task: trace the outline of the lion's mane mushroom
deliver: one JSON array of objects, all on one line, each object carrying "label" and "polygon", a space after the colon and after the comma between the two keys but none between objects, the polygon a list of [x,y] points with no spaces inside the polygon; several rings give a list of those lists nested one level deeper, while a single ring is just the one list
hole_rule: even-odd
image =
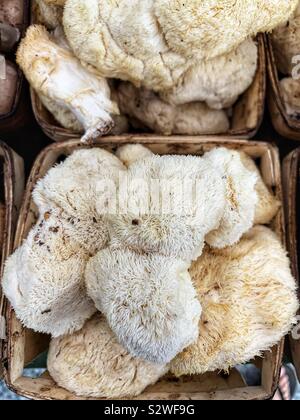
[{"label": "lion's mane mushroom", "polygon": [[292,118],[299,121],[300,119],[300,80],[296,80],[292,78],[285,78],[280,81],[280,88],[287,114]]},{"label": "lion's mane mushroom", "polygon": [[85,324],[82,330],[72,335],[60,337],[51,341],[48,357],[48,371],[58,385],[79,396],[83,397],[106,398],[130,398],[141,394],[146,387],[157,382],[167,371],[167,366],[155,364],[133,357],[119,344],[116,337],[101,314],[97,314]]},{"label": "lion's mane mushroom", "polygon": [[260,32],[268,32],[287,20],[292,14],[298,4],[298,0],[217,0],[208,1],[190,0],[186,2],[180,2],[176,0],[156,0],[155,5],[155,14],[164,33],[167,44],[174,51],[188,57],[196,57],[200,59],[209,59],[230,52],[250,36],[254,36]]},{"label": "lion's mane mushroom", "polygon": [[229,129],[229,120],[226,114],[223,110],[214,110],[210,108],[204,103],[198,102],[179,105],[173,105],[166,102],[159,97],[155,92],[141,88],[140,90],[131,84],[123,82],[118,86],[118,103],[121,111],[130,118],[137,121],[153,131],[157,133],[166,135],[179,134],[193,135],[226,133]]},{"label": "lion's mane mushroom", "polygon": [[81,141],[88,141],[93,139],[100,135],[106,134],[114,125],[112,115],[120,113],[117,104],[112,101],[110,97],[110,90],[107,81],[96,72],[91,69],[81,65],[80,61],[76,58],[72,52],[56,44],[44,27],[35,25],[29,28],[24,38],[19,47],[17,54],[17,61],[34,90],[40,95],[58,103],[61,107],[65,107],[72,112],[84,128],[85,133]]},{"label": "lion's mane mushroom", "polygon": [[277,214],[281,205],[280,201],[278,201],[271,190],[267,186],[262,178],[261,174],[253,159],[243,152],[240,152],[240,156],[243,164],[248,170],[256,174],[257,178],[256,186],[255,187],[258,198],[257,204],[255,210],[254,225],[260,225],[269,224]]},{"label": "lion's mane mushroom", "polygon": [[240,243],[232,247],[221,250],[215,250],[207,248],[199,260],[192,265],[190,272],[201,303],[203,307],[202,317],[199,325],[199,337],[197,342],[185,350],[171,362],[171,371],[178,376],[189,374],[202,374],[209,371],[222,370],[227,370],[239,364],[247,362],[257,356],[261,356],[263,352],[270,349],[286,335],[296,321],[296,313],[299,305],[296,294],[296,285],[290,271],[289,261],[283,248],[276,235],[266,227],[257,226],[244,236]]},{"label": "lion's mane mushroom", "polygon": [[96,307],[105,315],[111,328],[117,336],[120,343],[134,356],[156,363],[167,363],[183,349],[195,341],[198,335],[198,325],[201,309],[188,272],[189,265],[177,258],[165,257],[154,255],[139,254],[121,249],[121,250],[106,249],[100,252],[88,262],[86,273],[86,282],[88,294],[95,303]]},{"label": "lion's mane mushroom", "polygon": [[[18,83],[18,72],[16,66],[11,62],[3,58],[4,70],[4,78],[2,78],[2,74],[0,74],[0,90],[1,94],[0,103],[0,116],[8,114],[13,110],[14,103],[15,101]],[[2,63],[1,56],[0,57],[0,67]]]},{"label": "lion's mane mushroom", "polygon": [[258,49],[256,44],[252,39],[248,39],[241,44],[237,49],[214,59],[200,62],[192,66],[184,75],[182,79],[171,91],[162,92],[160,96],[167,102],[177,105],[181,105],[193,102],[205,102],[211,109],[222,109],[231,107],[237,100],[239,96],[246,91],[253,81],[256,73],[258,57]]},{"label": "lion's mane mushroom", "polygon": [[[218,227],[224,213],[225,201],[225,184],[220,175],[210,164],[203,159],[193,156],[165,156],[154,155],[137,161],[129,166],[127,175],[128,188],[120,192],[120,200],[129,204],[122,213],[108,217],[107,221],[110,232],[111,242],[114,246],[127,248],[137,252],[156,253],[161,255],[180,258],[189,262],[201,255],[204,244],[205,235]],[[137,181],[145,181],[142,186]]]},{"label": "lion's mane mushroom", "polygon": [[52,209],[41,216],[37,224],[32,230],[24,243],[6,262],[2,285],[5,294],[23,325],[36,331],[49,334],[55,337],[81,329],[85,322],[96,310],[94,304],[87,296],[84,281],[84,274],[88,256],[79,243],[69,236],[59,212]]},{"label": "lion's mane mushroom", "polygon": [[33,0],[33,5],[34,15],[36,23],[44,25],[49,29],[54,29],[62,24],[63,13],[63,9],[62,5],[55,2],[50,2],[46,0]]},{"label": "lion's mane mushroom", "polygon": [[114,197],[119,177],[127,169],[116,156],[100,148],[94,148],[75,151],[62,163],[56,166],[49,171],[44,178],[39,181],[33,193],[34,200],[38,207],[43,211],[52,206],[62,209],[62,216],[66,221],[66,228],[69,232],[69,235],[80,243],[87,251],[93,255],[107,244],[108,240],[108,229],[102,218],[109,209],[110,202],[109,197]]},{"label": "lion's mane mushroom", "polygon": [[221,248],[232,245],[238,242],[244,233],[254,226],[255,211],[258,200],[257,193],[255,187],[258,179],[256,173],[247,169],[242,162],[239,152],[223,148],[219,148],[211,151],[204,155],[204,159],[208,162],[220,173],[226,184],[226,204],[224,208],[224,213],[218,228],[210,232],[206,237],[206,242],[211,246],[217,248]]}]

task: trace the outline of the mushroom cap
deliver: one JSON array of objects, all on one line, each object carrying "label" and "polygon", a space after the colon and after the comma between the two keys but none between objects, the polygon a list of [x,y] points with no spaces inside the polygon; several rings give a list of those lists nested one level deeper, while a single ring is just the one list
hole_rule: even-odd
[{"label": "mushroom cap", "polygon": [[280,88],[287,114],[292,118],[299,120],[300,118],[300,80],[295,79],[291,78],[285,78],[280,81]]},{"label": "mushroom cap", "polygon": [[139,160],[144,159],[144,158],[153,156],[153,153],[146,147],[140,144],[127,144],[127,145],[119,147],[116,153],[116,155],[126,167],[128,167],[132,164]]},{"label": "mushroom cap", "polygon": [[142,393],[147,386],[155,383],[168,371],[165,365],[154,364],[133,357],[119,344],[116,337],[101,314],[97,314],[86,323],[82,330],[72,335],[60,337],[51,341],[48,356],[48,371],[58,385],[79,396],[99,398],[127,398],[136,396]]},{"label": "mushroom cap", "polygon": [[93,253],[101,249],[107,244],[108,236],[108,230],[102,216],[109,210],[109,200],[114,197],[118,181],[126,169],[126,168],[118,158],[111,153],[103,149],[97,148],[91,149],[84,149],[75,151],[61,164],[51,169],[43,180],[39,183],[34,192],[34,198],[41,196],[46,197],[46,202],[63,209],[63,214],[69,220],[68,228],[75,239],[79,241],[82,245],[86,244],[90,246],[89,251]]},{"label": "mushroom cap", "polygon": [[42,333],[50,334],[55,337],[81,329],[85,322],[96,310],[93,303],[86,294],[84,276],[88,255],[79,243],[70,237],[64,226],[64,220],[52,210],[42,216],[25,241],[6,262],[3,280],[3,289],[6,296],[12,304],[17,316],[26,327]]},{"label": "mushroom cap", "polygon": [[190,0],[186,2],[181,2],[177,0],[156,0],[155,5],[155,14],[164,33],[167,44],[174,51],[187,57],[196,57],[201,60],[207,60],[230,52],[250,36],[255,36],[260,32],[269,32],[280,24],[285,22],[292,14],[298,4],[298,0],[215,0],[208,1]]},{"label": "mushroom cap", "polygon": [[201,303],[203,307],[202,317],[200,321],[198,342],[186,349],[171,362],[171,371],[178,376],[189,374],[202,374],[209,371],[222,370],[227,370],[239,364],[247,362],[257,356],[261,356],[263,352],[269,350],[287,334],[296,320],[296,313],[299,305],[296,294],[296,284],[291,274],[289,260],[286,253],[276,235],[266,227],[257,226],[245,235],[238,245],[220,250],[213,250],[208,247],[198,261],[193,263],[190,272]]},{"label": "mushroom cap", "polygon": [[[214,110],[208,107],[205,103],[199,102],[193,102],[181,105],[176,105],[168,103],[161,99],[159,95],[152,91],[141,88],[140,89],[129,83],[122,82],[118,88],[118,94],[120,110],[135,122],[141,123],[147,128],[157,133],[165,135],[178,134],[194,135],[227,133],[230,126],[228,117],[225,111],[221,110]],[[194,87],[194,92],[199,90]]]},{"label": "mushroom cap", "polygon": [[204,238],[207,233],[218,227],[224,212],[225,200],[225,186],[221,176],[210,163],[198,157],[192,156],[154,156],[137,161],[129,167],[127,179],[124,178],[124,188],[119,191],[120,201],[124,207],[120,210],[119,214],[108,216],[107,221],[110,231],[111,243],[118,247],[126,247],[137,252],[156,253],[167,256],[177,257],[183,260],[189,261],[196,258],[201,254],[204,244]]},{"label": "mushroom cap", "polygon": [[110,203],[110,198],[114,197],[119,177],[126,169],[119,159],[111,153],[99,148],[92,148],[75,151],[63,162],[49,170],[44,178],[39,181],[36,186],[33,193],[33,198],[41,213],[45,212],[50,207],[58,208],[62,210],[62,215],[66,220],[66,224],[74,237],[77,240],[91,252],[94,253],[105,246],[108,240],[108,232],[107,227],[103,220],[103,215],[109,209]]},{"label": "mushroom cap", "polygon": [[219,226],[217,229],[211,231],[206,237],[206,242],[211,246],[217,248],[222,248],[233,245],[239,241],[243,234],[253,227],[256,207],[258,200],[257,193],[255,188],[257,181],[257,174],[248,170],[243,164],[239,152],[223,148],[219,148],[205,154],[204,159],[212,165],[222,176],[225,180],[226,186],[226,201],[225,210]]},{"label": "mushroom cap", "polygon": [[249,157],[246,153],[242,152],[240,154],[243,165],[250,171],[256,174],[257,178],[257,182],[255,187],[258,198],[257,204],[255,210],[254,225],[260,225],[269,224],[277,214],[281,205],[281,204],[276,198],[272,191],[267,186],[262,178],[261,174],[253,159]]},{"label": "mushroom cap", "polygon": [[188,265],[177,258],[167,258],[157,255],[136,254],[130,251],[107,249],[100,252],[88,262],[86,273],[86,283],[88,294],[94,302],[98,310],[106,316],[108,323],[116,335],[120,343],[134,356],[156,363],[167,363],[183,349],[195,341],[198,335],[198,324],[201,311],[201,307],[197,299],[188,271]]}]

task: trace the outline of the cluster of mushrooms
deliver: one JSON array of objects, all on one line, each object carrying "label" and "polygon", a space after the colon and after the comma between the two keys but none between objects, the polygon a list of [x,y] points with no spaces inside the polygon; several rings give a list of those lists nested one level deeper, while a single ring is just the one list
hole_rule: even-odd
[{"label": "cluster of mushrooms", "polygon": [[[142,145],[124,145],[113,154],[101,148],[82,149],[74,152],[61,163],[53,167],[37,184],[33,192],[33,200],[41,215],[24,242],[6,262],[2,288],[24,327],[52,335],[48,357],[48,371],[58,385],[81,397],[118,398],[138,396],[150,385],[155,383],[167,373],[178,377],[220,370],[227,371],[237,364],[246,362],[268,350],[287,334],[295,323],[298,306],[295,281],[291,274],[288,256],[277,237],[268,226],[276,215],[281,205],[265,184],[254,161],[245,153],[218,147],[201,156],[157,155]],[[121,193],[119,180],[126,177],[130,186],[136,178],[147,182],[159,180],[149,191],[149,203],[160,193],[159,185],[172,182],[196,181],[186,199],[192,198],[193,211],[184,214],[146,211],[144,205],[144,190],[135,186]],[[135,210],[112,212],[110,205],[117,191],[120,204],[128,197]],[[117,186],[99,190],[99,182],[109,181]],[[176,200],[177,189],[171,197]]]},{"label": "cluster of mushrooms", "polygon": [[298,0],[298,6],[295,12],[288,22],[275,30],[272,35],[272,42],[275,54],[277,68],[284,77],[281,79],[280,84],[281,91],[287,114],[293,119],[300,120],[300,1]]},{"label": "cluster of mushrooms", "polygon": [[0,91],[1,95],[0,100],[0,117],[8,114],[12,111],[17,91],[18,73],[17,67],[10,58],[7,58],[6,54],[11,52],[20,37],[20,33],[19,28],[22,24],[24,19],[24,12],[23,1],[17,0],[0,0]]},{"label": "cluster of mushrooms", "polygon": [[289,19],[298,4],[298,0],[231,0],[179,2],[175,0],[121,0],[117,2],[97,0],[34,0],[33,5],[36,25],[31,26],[18,51],[17,61],[43,104],[63,127],[83,135],[84,142],[109,132],[116,134],[127,132],[131,127],[163,134],[187,134],[191,135],[229,132],[232,107],[240,95],[247,90],[252,83],[256,73],[258,60],[258,48],[254,38],[260,32],[268,32]]}]

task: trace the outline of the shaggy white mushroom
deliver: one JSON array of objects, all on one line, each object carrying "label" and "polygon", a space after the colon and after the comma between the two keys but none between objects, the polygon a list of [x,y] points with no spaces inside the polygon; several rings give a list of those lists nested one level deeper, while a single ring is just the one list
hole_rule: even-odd
[{"label": "shaggy white mushroom", "polygon": [[[18,69],[14,64],[7,60],[2,56],[0,56],[0,66],[2,67],[0,71],[0,90],[1,94],[0,107],[0,116],[2,116],[10,113],[13,109],[16,96],[17,89],[18,83]],[[4,70],[4,74],[2,77],[2,70]]]},{"label": "shaggy white mushroom", "polygon": [[186,2],[175,0],[155,0],[155,14],[164,33],[166,42],[171,49],[187,57],[196,57],[201,60],[213,58],[230,52],[250,36],[254,36],[260,32],[269,32],[280,24],[285,22],[293,14],[299,0],[212,0],[208,1],[190,0]]},{"label": "shaggy white mushroom", "polygon": [[58,45],[53,41],[45,28],[41,26],[31,26],[28,30],[25,37],[19,47],[17,54],[17,61],[33,89],[40,95],[58,103],[60,107],[64,107],[74,114],[84,128],[85,133],[81,141],[88,141],[105,134],[112,129],[114,124],[112,115],[120,113],[117,104],[112,101],[110,97],[110,90],[107,81],[90,68],[88,69],[82,65],[72,52]]},{"label": "shaggy white mushroom", "polygon": [[239,364],[245,363],[269,350],[285,336],[296,322],[296,313],[299,305],[296,293],[296,283],[291,274],[290,263],[282,246],[276,235],[268,228],[257,226],[245,235],[238,245],[221,250],[214,250],[208,247],[199,260],[192,265],[190,272],[200,300],[203,307],[202,317],[199,324],[199,337],[197,342],[188,348],[171,362],[171,372],[178,376],[196,374],[202,374],[209,371],[225,371]]},{"label": "shaggy white mushroom", "polygon": [[[103,149],[94,147],[96,148],[89,148],[76,150],[71,154],[61,163],[50,169],[45,176],[37,184],[34,191],[34,197],[38,205],[43,205],[44,200],[48,206],[49,201],[54,205],[58,206],[72,213],[81,214],[88,211],[91,205],[94,206],[94,202],[93,197],[89,196],[90,192],[95,193],[87,188],[89,182],[94,186],[97,180],[106,179],[118,180],[120,173],[125,172],[126,168],[120,160],[113,154]],[[85,184],[87,191],[81,191]]]},{"label": "shaggy white mushroom", "polygon": [[219,148],[211,151],[204,155],[204,159],[216,170],[220,173],[226,184],[226,203],[219,227],[206,235],[206,242],[211,246],[217,248],[223,248],[234,244],[238,242],[244,233],[253,227],[256,207],[258,202],[258,196],[255,188],[258,178],[256,173],[247,169],[243,164],[239,152],[223,148]]},{"label": "shaggy white mushroom", "polygon": [[186,347],[197,339],[199,318],[201,313],[201,307],[197,299],[188,271],[189,265],[177,258],[167,258],[157,255],[143,255],[124,250],[107,249],[100,252],[88,262],[86,273],[86,284],[88,293],[97,307],[106,317],[110,326],[116,335],[120,343],[133,355],[154,363],[167,363]]},{"label": "shaggy white mushroom", "polygon": [[2,284],[4,293],[14,309],[18,318],[26,327],[42,333],[50,334],[55,337],[81,329],[85,322],[96,310],[94,304],[88,297],[86,293],[84,278],[85,267],[89,256],[78,242],[69,236],[64,219],[60,217],[60,212],[52,209],[42,215],[37,224],[32,230],[24,243],[6,262]]},{"label": "shaggy white mushroom", "polygon": [[160,96],[167,102],[177,105],[181,105],[192,102],[205,102],[211,109],[222,109],[231,107],[242,93],[246,91],[253,82],[257,68],[258,56],[258,49],[256,44],[252,39],[248,39],[241,44],[236,50],[211,60],[202,61],[192,66],[184,75],[177,86],[170,91],[162,92]]},{"label": "shaggy white mushroom", "polygon": [[[65,161],[51,169],[38,183],[33,192],[33,197],[41,216],[37,224],[32,230],[24,243],[7,262],[3,282],[4,292],[12,304],[19,319],[29,328],[57,336],[80,329],[84,323],[95,311],[92,301],[87,297],[84,280],[85,267],[88,259],[106,246],[109,240],[108,229],[102,218],[102,214],[109,204],[109,196],[98,189],[98,183],[117,180],[120,172],[126,169],[116,156],[99,148],[76,150]],[[114,195],[113,188],[105,192]]]},{"label": "shaggy white mushroom", "polygon": [[44,106],[52,115],[59,124],[63,127],[67,129],[71,130],[75,133],[80,134],[84,133],[83,125],[79,122],[74,114],[66,108],[58,105],[56,101],[49,98],[49,97],[39,94],[39,98]]},{"label": "shaggy white mushroom", "polygon": [[127,144],[127,145],[119,147],[116,153],[116,155],[124,164],[127,167],[139,160],[144,159],[144,158],[153,156],[153,154],[148,148],[143,146],[139,144]]},{"label": "shaggy white mushroom", "polygon": [[156,253],[166,256],[176,257],[189,262],[201,255],[204,244],[204,239],[207,234],[218,227],[224,212],[226,191],[224,181],[218,172],[212,167],[211,163],[194,156],[162,156],[155,155],[137,161],[129,166],[127,177],[123,177],[123,183],[119,190],[120,210],[118,215],[106,216],[110,232],[111,243],[118,247],[126,247],[137,252]]},{"label": "shaggy white mushroom", "polygon": [[177,0],[121,0],[114,2],[107,0],[67,0],[64,13],[64,25],[68,39],[76,55],[82,60],[95,66],[105,77],[122,79],[131,82],[137,86],[141,86],[158,91],[169,89],[176,85],[191,65],[198,61],[213,58],[231,51],[249,37],[262,31],[269,31],[287,19],[293,13],[298,0],[214,0],[207,2],[196,0],[181,3]]},{"label": "shaggy white mushroom", "polygon": [[197,102],[176,106],[163,101],[157,94],[149,90],[136,88],[133,84],[122,82],[118,88],[118,102],[121,112],[139,122],[148,128],[157,133],[165,135],[178,134],[194,135],[226,133],[230,128],[229,120],[226,113],[222,110],[214,110],[210,108],[204,103]]},{"label": "shaggy white mushroom", "polygon": [[292,75],[293,70],[296,64],[293,58],[300,55],[300,1],[298,0],[298,6],[294,14],[289,21],[280,26],[273,31],[271,36],[278,69],[285,75]]},{"label": "shaggy white mushroom", "polygon": [[246,153],[240,152],[241,161],[247,170],[256,174],[257,178],[257,182],[255,187],[258,198],[257,204],[255,210],[254,225],[260,225],[269,224],[277,214],[281,205],[280,201],[278,201],[271,190],[267,186],[263,180],[260,172],[253,159],[249,157]]},{"label": "shaggy white mushroom", "polygon": [[109,398],[107,399],[128,398],[140,395],[146,387],[157,382],[168,371],[167,366],[150,363],[133,357],[119,344],[116,337],[101,314],[97,314],[85,324],[82,330],[75,334],[61,337],[51,341],[48,356],[48,371],[57,384],[80,397]]},{"label": "shaggy white mushroom", "polygon": [[285,78],[280,81],[280,88],[283,99],[283,101],[287,114],[292,118],[296,120],[300,120],[300,80],[295,80],[292,78]]}]

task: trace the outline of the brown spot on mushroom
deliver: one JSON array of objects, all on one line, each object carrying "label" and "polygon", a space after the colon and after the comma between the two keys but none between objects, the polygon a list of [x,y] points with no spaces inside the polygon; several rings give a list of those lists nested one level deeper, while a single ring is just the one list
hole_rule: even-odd
[{"label": "brown spot on mushroom", "polygon": [[51,214],[50,210],[48,213],[47,211],[44,215],[44,219],[47,220],[50,218]]}]

